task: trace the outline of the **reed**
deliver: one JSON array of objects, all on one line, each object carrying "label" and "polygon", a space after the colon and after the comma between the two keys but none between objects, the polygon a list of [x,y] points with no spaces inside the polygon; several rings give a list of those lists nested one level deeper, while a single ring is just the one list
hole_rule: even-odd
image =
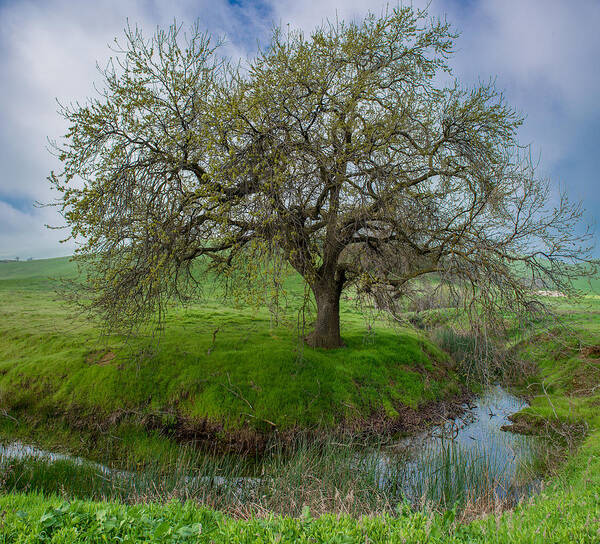
[{"label": "reed", "polygon": [[475,503],[490,505],[495,509],[500,501],[512,505],[527,493],[534,473],[532,469],[540,452],[531,450],[524,456],[507,461],[486,447],[474,453],[449,440],[442,441],[439,445],[422,447],[416,456],[393,453],[383,444],[368,445],[348,440],[343,442],[330,439],[319,442],[301,440],[285,452],[275,445],[261,458],[201,454],[185,448],[176,459],[165,459],[144,467],[131,466],[121,470],[109,470],[93,463],[28,457],[18,459],[0,456],[0,487],[9,492],[39,491],[71,498],[120,501],[125,503],[162,502],[172,499],[189,500],[241,517],[271,513],[298,516],[309,511],[315,515],[331,512],[358,515],[371,515],[394,512],[408,502],[414,507],[441,510],[452,508],[460,509]]}]

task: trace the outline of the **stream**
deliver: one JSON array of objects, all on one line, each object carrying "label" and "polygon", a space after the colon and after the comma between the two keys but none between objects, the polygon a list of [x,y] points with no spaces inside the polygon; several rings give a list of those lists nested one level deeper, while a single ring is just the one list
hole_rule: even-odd
[{"label": "stream", "polygon": [[[450,506],[456,502],[499,501],[514,503],[538,490],[541,482],[540,476],[535,467],[542,443],[535,437],[515,434],[501,430],[502,426],[509,424],[509,416],[528,404],[499,386],[492,386],[466,408],[462,416],[431,428],[421,434],[409,436],[378,448],[364,448],[352,453],[346,466],[342,464],[340,473],[360,471],[378,488],[394,499],[403,500],[415,505],[431,504]],[[278,480],[287,470],[284,459],[279,456],[254,474],[239,470],[242,464],[228,471],[218,466],[211,468],[187,465],[169,479],[169,485],[187,497],[205,496],[206,488],[224,488],[239,501],[250,500],[270,486],[271,490],[279,485]],[[47,467],[58,462],[70,463],[79,471],[87,470],[88,478],[111,481],[114,486],[121,487],[125,484],[136,490],[154,487],[168,488],[164,475],[148,471],[126,470],[114,470],[105,465],[59,453],[51,452],[18,442],[0,444],[0,469],[18,461],[34,461]],[[263,468],[277,466],[276,475]]]},{"label": "stream", "polygon": [[443,503],[458,494],[467,499],[475,500],[485,493],[500,501],[510,500],[514,502],[538,490],[542,479],[534,466],[544,445],[538,437],[521,435],[501,430],[503,426],[510,424],[509,416],[528,406],[527,402],[513,395],[497,385],[491,387],[475,400],[474,404],[466,409],[462,416],[418,434],[400,440],[379,457],[381,485],[388,485],[393,482],[402,489],[403,496],[413,503],[427,499],[435,503]]}]

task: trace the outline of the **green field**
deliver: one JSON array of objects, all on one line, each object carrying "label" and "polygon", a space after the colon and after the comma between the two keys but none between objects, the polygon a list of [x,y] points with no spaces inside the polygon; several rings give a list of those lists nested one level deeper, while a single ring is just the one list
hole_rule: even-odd
[{"label": "green field", "polygon": [[[0,326],[0,409],[1,433],[4,438],[17,438],[93,456],[102,450],[144,461],[151,455],[176,449],[177,433],[186,429],[227,442],[232,436],[259,437],[276,429],[283,434],[302,428],[330,431],[342,427],[357,428],[369,421],[393,422],[397,414],[456,393],[462,385],[450,358],[417,330],[395,328],[378,320],[369,335],[359,312],[346,300],[342,315],[342,333],[347,347],[329,353],[305,348],[298,340],[291,307],[277,326],[268,311],[225,305],[218,294],[186,309],[173,308],[158,344],[153,338],[99,338],[98,325],[77,317],[54,296],[49,272],[58,276],[73,273],[67,260],[56,260],[0,264],[1,321]],[[544,435],[560,447],[542,492],[509,511],[472,515],[459,512],[416,511],[401,503],[380,516],[312,515],[308,508],[299,518],[262,513],[245,519],[189,502],[153,502],[130,505],[115,500],[100,502],[73,499],[66,491],[0,494],[0,542],[77,542],[477,542],[524,543],[600,542],[600,298],[591,294],[576,304],[557,299],[555,306],[563,321],[542,320],[528,330],[516,330],[511,343],[519,366],[536,372],[518,372],[521,389],[532,401],[515,419],[517,429]],[[298,288],[292,278],[290,292]],[[100,432],[91,431],[95,421]]]},{"label": "green field", "polygon": [[126,435],[132,427],[162,429],[225,443],[234,441],[252,443],[273,433],[292,434],[297,430],[356,429],[372,421],[393,427],[399,413],[459,393],[461,386],[449,357],[417,330],[396,328],[377,320],[370,329],[349,300],[342,307],[342,332],[346,347],[331,351],[307,348],[299,339],[293,305],[301,288],[297,277],[287,281],[291,307],[281,313],[277,325],[270,311],[223,302],[219,287],[207,284],[204,289],[213,295],[188,307],[174,307],[167,316],[163,334],[132,337],[100,336],[100,324],[80,318],[53,293],[55,282],[47,277],[72,276],[75,268],[65,259],[19,263],[0,263],[0,291],[3,301],[0,311],[0,403],[4,409],[26,420],[29,428],[54,426],[56,437],[61,425],[78,429],[110,428]]}]

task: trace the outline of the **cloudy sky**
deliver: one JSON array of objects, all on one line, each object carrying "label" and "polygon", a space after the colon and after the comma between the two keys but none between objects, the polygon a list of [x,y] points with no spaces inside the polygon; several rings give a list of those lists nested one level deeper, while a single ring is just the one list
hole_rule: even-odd
[{"label": "cloudy sky", "polygon": [[[39,258],[71,254],[73,245],[58,243],[66,232],[46,229],[44,224],[61,225],[61,219],[53,209],[34,207],[35,201],[50,202],[54,197],[45,176],[58,165],[47,149],[47,138],[58,138],[66,128],[56,113],[56,100],[63,102],[81,100],[94,93],[93,84],[97,81],[96,62],[103,63],[110,56],[109,44],[120,35],[128,20],[150,32],[175,20],[189,24],[195,21],[212,33],[226,36],[229,55],[251,57],[258,43],[266,45],[273,23],[310,30],[328,18],[360,19],[370,10],[380,12],[387,2],[372,0],[184,0],[179,1],[107,0],[0,0],[0,242],[0,258],[29,257]],[[466,84],[494,78],[509,102],[528,117],[521,133],[521,142],[531,144],[536,156],[540,156],[540,172],[550,177],[556,187],[563,186],[572,199],[584,201],[587,222],[600,224],[600,178],[598,164],[600,152],[600,0],[431,0],[430,14],[446,17],[461,33],[452,65],[457,76]],[[415,0],[414,6],[426,4]]]}]

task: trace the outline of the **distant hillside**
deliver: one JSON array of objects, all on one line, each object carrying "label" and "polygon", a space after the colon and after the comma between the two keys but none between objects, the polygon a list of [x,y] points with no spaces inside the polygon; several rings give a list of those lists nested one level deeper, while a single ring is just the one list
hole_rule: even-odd
[{"label": "distant hillside", "polygon": [[[50,284],[60,278],[71,278],[76,276],[77,270],[75,263],[71,262],[70,257],[59,257],[61,258],[42,259],[27,261],[0,262],[0,287],[27,288],[41,288]],[[577,280],[574,287],[585,293],[600,295],[600,274],[595,277]]]},{"label": "distant hillside", "polygon": [[71,278],[76,276],[77,270],[75,263],[71,262],[69,257],[59,257],[61,258],[44,259],[25,261],[0,262],[0,288],[43,288],[48,286],[61,278]]},{"label": "distant hillside", "polygon": [[597,274],[596,277],[577,280],[575,283],[575,287],[581,291],[584,292],[596,295],[600,295],[600,278]]}]

